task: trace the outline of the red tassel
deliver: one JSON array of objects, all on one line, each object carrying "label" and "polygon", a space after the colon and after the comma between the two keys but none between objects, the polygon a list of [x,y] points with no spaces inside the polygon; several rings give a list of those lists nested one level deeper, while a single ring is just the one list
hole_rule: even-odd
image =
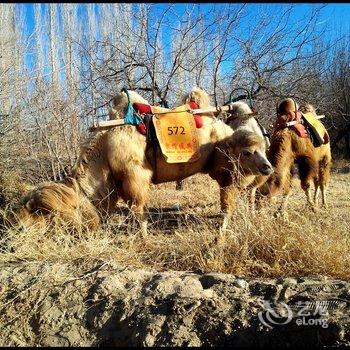
[{"label": "red tassel", "polygon": [[[197,128],[201,128],[203,126],[203,122],[202,118],[200,114],[194,114],[193,116],[195,121],[196,127]],[[192,101],[190,101],[189,104],[190,108],[193,109],[198,109],[199,107],[199,106],[196,102]]]},{"label": "red tassel", "polygon": [[152,113],[151,106],[149,105],[144,104],[140,103],[134,103],[133,106],[136,112],[143,114],[150,114]]},{"label": "red tassel", "polygon": [[141,123],[136,126],[136,127],[138,131],[139,132],[143,135],[146,135],[147,133],[147,129],[145,124],[143,123]]}]

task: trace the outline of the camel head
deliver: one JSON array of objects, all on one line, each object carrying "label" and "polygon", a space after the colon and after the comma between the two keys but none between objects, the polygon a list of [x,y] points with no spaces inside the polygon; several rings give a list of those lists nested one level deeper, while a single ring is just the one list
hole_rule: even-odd
[{"label": "camel head", "polygon": [[238,118],[242,118],[242,116],[244,120],[244,116],[253,112],[251,108],[250,108],[248,104],[242,101],[237,101],[235,102],[230,104],[231,108],[231,115]]},{"label": "camel head", "polygon": [[228,150],[229,155],[235,160],[238,161],[239,170],[246,174],[257,175],[269,175],[273,172],[273,168],[271,164],[267,158],[265,151],[265,146],[264,141],[262,137],[252,132],[244,130],[236,130],[227,142]]},{"label": "camel head", "polygon": [[63,222],[71,224],[76,227],[82,227],[90,229],[94,229],[99,226],[100,220],[95,208],[85,196],[78,188],[75,179],[66,178],[65,183],[51,182],[43,183],[23,197],[14,209],[14,213],[11,224],[20,224],[26,227],[34,225],[46,225],[54,215]]}]

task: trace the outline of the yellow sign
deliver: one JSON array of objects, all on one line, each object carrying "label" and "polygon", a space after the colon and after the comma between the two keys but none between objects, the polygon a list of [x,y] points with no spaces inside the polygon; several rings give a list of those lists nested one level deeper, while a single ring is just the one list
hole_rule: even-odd
[{"label": "yellow sign", "polygon": [[167,113],[164,113],[162,108],[152,107],[152,111],[154,114],[153,121],[162,152],[165,158],[168,163],[175,163],[194,162],[200,158],[199,142],[195,122],[192,114],[186,111],[189,109],[189,105],[184,105],[171,110]]},{"label": "yellow sign", "polygon": [[322,123],[316,118],[312,112],[307,112],[309,113],[304,113],[302,114],[308,126],[311,128],[319,143],[319,144],[323,144],[326,143],[325,140],[325,136],[327,132],[326,129]]}]

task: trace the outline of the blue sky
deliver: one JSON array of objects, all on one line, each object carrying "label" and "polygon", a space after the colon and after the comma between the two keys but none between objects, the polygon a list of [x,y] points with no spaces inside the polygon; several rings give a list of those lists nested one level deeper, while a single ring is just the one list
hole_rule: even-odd
[{"label": "blue sky", "polygon": [[[330,37],[328,38],[334,38],[339,36],[339,34],[349,35],[350,23],[350,3],[347,4],[343,3],[333,4],[335,3],[329,3],[323,11],[320,19],[319,20],[320,25],[327,25],[327,29],[330,29],[329,33]],[[312,6],[311,4],[305,5],[300,4],[301,12],[305,11],[308,7]]]},{"label": "blue sky", "polygon": [[[323,9],[319,17],[318,25],[320,30],[326,27],[325,39],[331,41],[343,35],[349,35],[350,23],[350,4],[343,3],[333,4],[335,3],[330,3]],[[246,6],[246,12],[250,15],[257,13],[261,8],[271,14],[271,20],[278,21],[278,17],[283,8],[292,5],[289,3],[248,3]],[[17,4],[24,10],[25,22],[25,36],[30,35],[34,29],[34,6],[30,3]],[[313,8],[320,6],[322,3],[315,4],[311,3],[297,3],[299,4],[294,4],[295,8],[293,19],[297,20],[306,16],[311,12]],[[195,3],[179,3],[174,5],[174,7],[178,13],[182,14],[188,5],[192,5]],[[248,15],[247,19],[242,21],[243,28],[239,28],[246,34],[251,26]],[[164,9],[169,4],[159,3],[154,3],[157,5],[154,14]],[[207,11],[215,3],[201,3],[200,6],[202,10]],[[33,67],[34,58],[31,54],[25,58],[27,63],[30,67]],[[80,18],[84,21],[85,17],[83,13],[84,11],[80,11]],[[217,6],[225,6],[228,4],[222,3],[216,3]],[[166,39],[170,40],[170,37],[163,36],[166,42]],[[232,4],[235,6],[239,6],[242,4]],[[103,5],[103,3],[99,3],[98,5]]]},{"label": "blue sky", "polygon": [[[332,42],[344,35],[349,37],[350,33],[350,3],[337,3],[339,4],[329,3],[323,9],[318,19],[318,26],[320,30],[326,29],[324,36],[325,41]],[[271,16],[271,21],[278,22],[281,13],[284,7],[289,7],[291,3],[248,3],[245,10],[248,15],[241,23],[241,27],[237,29],[246,37],[249,31],[255,23],[251,19],[252,16],[259,12],[259,10],[263,10]],[[34,4],[30,3],[24,3],[15,5],[22,8],[25,22],[24,37],[28,37],[34,32]],[[314,8],[322,5],[322,3],[313,4],[311,3],[296,3],[291,21],[306,18]],[[33,52],[29,52],[25,57],[27,67],[30,71],[34,68],[35,58]],[[200,3],[179,3],[173,4],[175,9],[180,15],[184,13],[185,9],[188,5],[197,5]],[[230,59],[222,63],[221,70],[231,73],[232,69],[232,61],[230,55]],[[155,3],[156,7],[152,14],[156,16],[158,12],[160,13],[170,4],[159,3]],[[80,8],[78,12],[79,16],[78,18],[82,23],[86,23],[84,3]],[[208,11],[214,3],[201,3],[200,8],[204,11]],[[171,40],[171,36],[163,32],[163,38],[166,43]],[[215,3],[219,7],[225,7],[229,3]],[[49,73],[49,67],[47,64],[44,74]],[[64,73],[61,73],[60,79],[64,80]],[[241,6],[242,4],[234,3],[233,6]],[[97,3],[98,6],[104,3]],[[265,35],[269,36],[268,31]],[[47,42],[42,44],[46,46]]]},{"label": "blue sky", "polygon": [[[327,24],[331,30],[331,33],[337,35],[339,30],[345,31],[349,31],[350,15],[350,3],[325,3],[326,7],[322,12],[320,20],[320,24]],[[278,16],[278,9],[282,6],[289,6],[291,3],[248,3],[247,6],[252,13],[257,9],[255,8],[264,6],[270,12],[272,17]],[[34,21],[33,3],[25,3],[20,5],[26,9],[26,23],[28,32],[33,31]],[[322,3],[314,4],[316,3],[297,3],[295,5],[298,11],[300,17],[307,15],[313,7],[321,5]],[[183,12],[185,7],[194,3],[179,3],[174,5],[180,12]],[[201,7],[204,9],[209,7],[214,3],[201,3]],[[168,4],[159,3],[160,8]],[[218,5],[223,7],[224,3]]]}]

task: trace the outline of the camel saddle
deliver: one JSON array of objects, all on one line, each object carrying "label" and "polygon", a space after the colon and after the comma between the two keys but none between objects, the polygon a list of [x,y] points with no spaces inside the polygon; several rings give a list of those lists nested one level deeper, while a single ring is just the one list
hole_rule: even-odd
[{"label": "camel saddle", "polygon": [[317,119],[313,113],[311,112],[307,112],[309,113],[304,113],[302,114],[304,121],[307,126],[309,132],[314,140],[312,140],[314,145],[318,145],[327,144],[330,140],[329,135],[325,127],[321,121]]},{"label": "camel saddle", "polygon": [[323,124],[318,120],[312,112],[304,113],[297,111],[292,111],[294,112],[289,112],[283,115],[278,114],[273,129],[275,130],[283,128],[286,126],[286,122],[296,121],[298,123],[288,127],[294,130],[299,137],[304,138],[310,138],[310,139],[315,147],[325,144],[329,142],[329,136],[327,131]]},{"label": "camel saddle", "polygon": [[199,159],[200,155],[200,148],[195,119],[192,114],[188,112],[189,106],[190,105],[186,104],[175,108],[166,113],[162,112],[157,114],[157,107],[153,107],[153,121],[160,147],[167,163],[178,163],[193,162]]},{"label": "camel saddle", "polygon": [[143,115],[143,121],[136,125],[137,130],[142,134],[146,136],[148,145],[154,149],[159,146],[165,159],[169,163],[176,163],[193,162],[197,160],[200,156],[198,135],[196,129],[202,127],[203,123],[201,115],[192,115],[187,109],[195,109],[199,106],[194,102],[189,103],[164,113],[164,108],[137,103],[133,103],[133,108],[138,115]]}]

